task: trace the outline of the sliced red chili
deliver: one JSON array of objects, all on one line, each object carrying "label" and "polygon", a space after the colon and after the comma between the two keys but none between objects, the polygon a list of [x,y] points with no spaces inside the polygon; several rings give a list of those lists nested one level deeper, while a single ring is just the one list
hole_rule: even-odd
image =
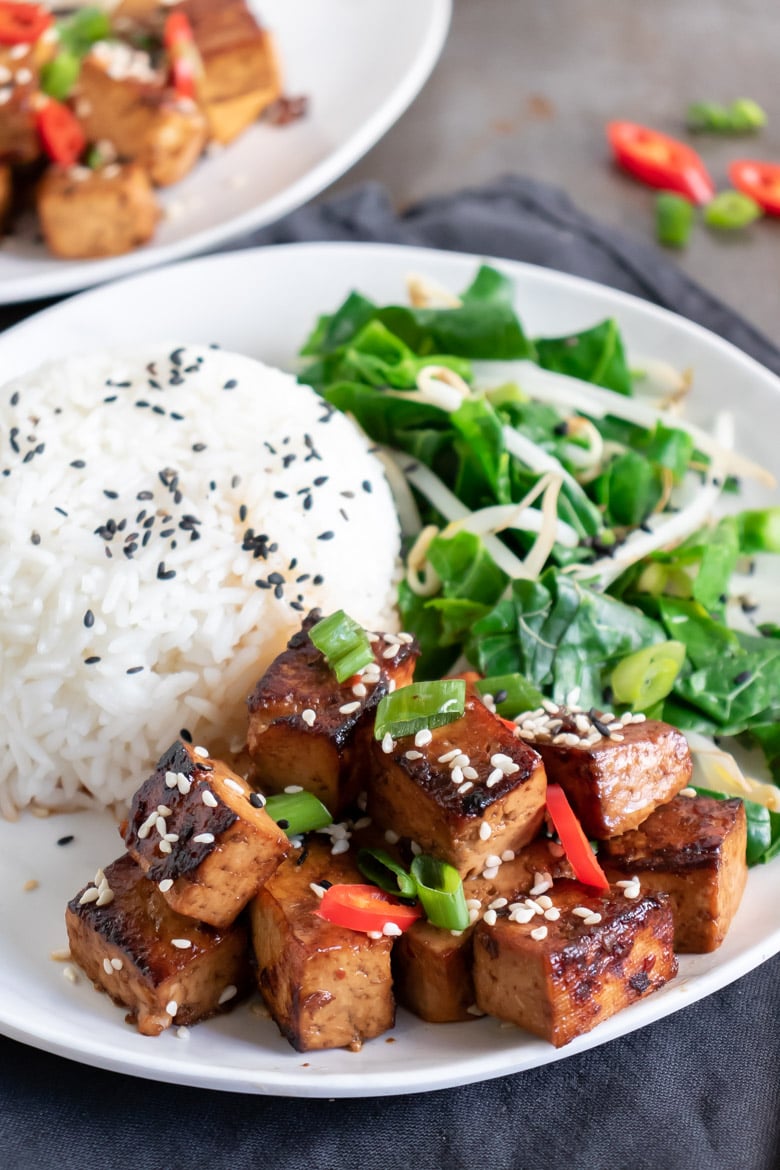
[{"label": "sliced red chili", "polygon": [[715,190],[713,182],[700,156],[686,144],[645,126],[623,121],[610,123],[607,127],[607,136],[617,161],[623,168],[648,185],[680,193],[699,205],[711,200]]},{"label": "sliced red chili", "polygon": [[202,71],[202,63],[195,41],[193,29],[190,20],[184,12],[177,11],[169,14],[165,22],[163,37],[164,44],[168,52],[171,64],[172,83],[178,97],[195,100],[197,92],[197,83]]},{"label": "sliced red chili", "polygon": [[34,43],[53,22],[53,18],[43,5],[36,4],[7,2],[3,0],[0,4],[0,44],[4,45],[27,44]]},{"label": "sliced red chili", "polygon": [[410,905],[400,901],[376,886],[359,884],[337,884],[329,887],[322,898],[317,912],[319,916],[335,924],[361,932],[382,932],[386,924],[391,923],[403,932],[423,915],[419,905]]},{"label": "sliced red chili", "polygon": [[573,811],[563,788],[556,784],[547,784],[547,810],[577,879],[584,884],[601,889],[609,889],[609,883],[591,847],[579,821]]},{"label": "sliced red chili", "polygon": [[53,161],[64,166],[71,166],[79,160],[86,146],[86,137],[78,120],[68,107],[53,99],[47,99],[36,113],[36,122],[38,133],[47,156]]},{"label": "sliced red chili", "polygon": [[729,167],[729,176],[734,187],[753,198],[766,213],[773,215],[780,215],[780,165],[775,163],[740,159],[731,163]]}]

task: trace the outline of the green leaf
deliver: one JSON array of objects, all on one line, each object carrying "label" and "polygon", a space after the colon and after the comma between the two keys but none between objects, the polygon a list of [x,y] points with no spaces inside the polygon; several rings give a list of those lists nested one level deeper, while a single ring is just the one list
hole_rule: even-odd
[{"label": "green leaf", "polygon": [[606,523],[619,527],[636,527],[651,515],[659,501],[663,490],[660,476],[652,464],[640,454],[629,450],[617,456],[594,483],[594,491],[604,510]]},{"label": "green leaf", "polygon": [[698,571],[694,579],[692,588],[693,598],[711,612],[723,610],[730,580],[739,556],[739,540],[736,520],[732,517],[724,517],[711,532],[701,549],[701,559]]},{"label": "green leaf", "polygon": [[612,390],[625,395],[632,395],[631,378],[618,325],[614,319],[610,318],[595,326],[579,333],[556,338],[535,339],[538,364],[544,368],[562,373]]}]

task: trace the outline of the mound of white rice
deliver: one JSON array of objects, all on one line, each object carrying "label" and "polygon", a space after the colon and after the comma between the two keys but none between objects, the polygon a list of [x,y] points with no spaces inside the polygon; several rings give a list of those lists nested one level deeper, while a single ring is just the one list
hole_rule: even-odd
[{"label": "mound of white rice", "polygon": [[392,596],[399,544],[397,515],[380,465],[355,427],[292,377],[248,358],[205,347],[158,347],[142,354],[103,354],[52,363],[0,389],[0,812],[9,817],[32,801],[44,807],[65,807],[126,801],[182,728],[199,744],[239,746],[245,736],[245,699],[261,673],[313,605],[327,613],[341,607],[369,628],[393,628]]}]

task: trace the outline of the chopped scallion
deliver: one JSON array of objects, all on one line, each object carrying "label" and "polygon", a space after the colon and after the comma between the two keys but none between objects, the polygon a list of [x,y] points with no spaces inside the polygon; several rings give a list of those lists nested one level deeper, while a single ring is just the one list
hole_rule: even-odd
[{"label": "chopped scallion", "polygon": [[413,683],[383,697],[378,705],[375,726],[375,738],[380,740],[388,733],[394,738],[415,734],[422,729],[431,729],[456,720],[462,716],[465,708],[465,693],[466,685],[464,679],[446,679],[437,681]]},{"label": "chopped scallion", "polygon": [[612,672],[609,681],[616,701],[636,711],[644,711],[651,707],[669,694],[685,660],[686,649],[683,643],[676,641],[666,641],[643,648],[622,659]]},{"label": "chopped scallion", "polygon": [[417,894],[429,921],[435,926],[451,930],[464,930],[469,926],[470,922],[462,881],[458,872],[453,866],[426,854],[421,854],[414,858],[411,868],[411,872],[417,887]]},{"label": "chopped scallion", "polygon": [[672,192],[661,192],[656,199],[656,235],[658,242],[667,247],[682,248],[688,241],[694,221],[694,208],[689,200]]},{"label": "chopped scallion", "polygon": [[705,222],[711,227],[721,230],[740,230],[750,225],[764,213],[758,203],[748,195],[740,191],[728,190],[718,193],[706,206],[703,213]]},{"label": "chopped scallion", "polygon": [[285,793],[269,797],[264,808],[274,821],[281,825],[288,836],[292,837],[307,832],[323,828],[332,823],[333,819],[326,807],[310,792],[303,791],[299,793]]},{"label": "chopped scallion", "polygon": [[374,660],[374,655],[365,630],[343,611],[339,610],[317,623],[309,632],[310,639],[317,649],[323,654],[340,684]]},{"label": "chopped scallion", "polygon": [[370,881],[386,892],[406,898],[415,898],[417,894],[416,882],[403,867],[399,864],[384,850],[364,848],[359,850],[356,861],[361,873]]}]

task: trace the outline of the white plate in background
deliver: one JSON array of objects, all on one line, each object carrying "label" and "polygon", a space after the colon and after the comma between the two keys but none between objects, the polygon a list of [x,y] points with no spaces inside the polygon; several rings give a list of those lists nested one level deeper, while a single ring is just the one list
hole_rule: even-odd
[{"label": "white plate in background", "polygon": [[226,148],[203,158],[182,182],[157,192],[164,216],[151,243],[124,255],[97,260],[69,261],[51,256],[44,244],[13,236],[0,239],[0,304],[20,302],[83,289],[140,270],[202,252],[276,220],[308,201],[350,168],[390,128],[416,96],[436,63],[448,31],[452,0],[251,0],[250,6],[276,39],[282,64],[285,94],[308,96],[310,108],[305,118],[281,128],[259,122]]},{"label": "white plate in background", "polygon": [[[40,820],[24,815],[17,825],[0,821],[0,1031],[23,1042],[96,1066],[168,1082],[246,1092],[333,1098],[398,1094],[445,1088],[536,1067],[619,1037],[711,994],[780,950],[780,858],[750,872],[746,895],[724,945],[712,955],[680,957],[680,975],[661,991],[627,1009],[561,1050],[489,1018],[461,1024],[430,1025],[400,1011],[395,1031],[368,1043],[356,1054],[341,1050],[300,1054],[291,1049],[270,1020],[258,1019],[243,1005],[230,1015],[195,1027],[184,1041],[172,1031],[150,1040],[124,1024],[124,1012],[90,987],[84,977],[74,987],[62,977],[62,964],[49,960],[50,951],[65,945],[64,902],[121,851],[115,825],[106,814],[83,813]],[[189,341],[214,342],[289,368],[318,314],[334,309],[353,287],[379,300],[401,300],[408,271],[423,272],[457,291],[469,282],[481,258],[393,246],[349,244],[309,244],[253,250],[194,260],[91,291],[53,307],[0,336],[0,367],[9,378],[47,359],[100,346]],[[518,311],[531,334],[563,334],[613,314],[619,321],[629,352],[659,357],[695,372],[689,415],[704,424],[720,408],[737,409],[736,445],[780,476],[776,436],[780,415],[780,380],[717,336],[674,315],[619,292],[566,275],[507,261],[494,261],[516,281]],[[777,501],[777,496],[755,488],[745,494],[750,507]],[[41,885],[26,893],[23,884],[34,877]],[[56,840],[71,833],[74,842],[59,847]]]}]

